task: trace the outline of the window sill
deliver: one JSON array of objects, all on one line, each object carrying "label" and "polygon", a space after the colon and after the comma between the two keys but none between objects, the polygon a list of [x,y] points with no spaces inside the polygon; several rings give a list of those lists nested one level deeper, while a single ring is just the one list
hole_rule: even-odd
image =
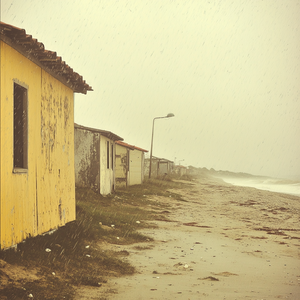
[{"label": "window sill", "polygon": [[20,174],[24,173],[28,173],[28,169],[20,168],[14,168],[13,171],[13,173]]}]

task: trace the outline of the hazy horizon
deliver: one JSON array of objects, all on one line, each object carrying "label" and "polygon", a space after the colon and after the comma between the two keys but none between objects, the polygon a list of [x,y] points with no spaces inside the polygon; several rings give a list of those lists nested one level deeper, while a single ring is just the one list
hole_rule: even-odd
[{"label": "hazy horizon", "polygon": [[300,21],[300,0],[275,1],[271,0],[194,1],[190,0],[176,1],[168,0],[136,1],[75,1],[1,0],[1,21],[20,27],[44,44],[47,50],[56,51],[68,65],[81,75],[95,90],[85,95],[75,94],[75,122],[82,125],[111,131],[123,138],[125,142],[150,150],[152,123],[154,117],[165,116],[169,113],[174,113],[175,117],[155,120],[153,155],[188,165],[281,178],[300,178]]}]

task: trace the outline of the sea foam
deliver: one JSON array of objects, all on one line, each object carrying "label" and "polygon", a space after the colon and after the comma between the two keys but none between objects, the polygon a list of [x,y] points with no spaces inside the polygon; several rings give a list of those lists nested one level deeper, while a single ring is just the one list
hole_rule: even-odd
[{"label": "sea foam", "polygon": [[231,176],[229,177],[224,176],[226,177],[221,177],[225,182],[238,186],[253,187],[258,189],[287,194],[295,195],[300,197],[300,182],[298,181],[293,181],[284,179],[280,179],[264,177],[243,177],[243,178]]}]

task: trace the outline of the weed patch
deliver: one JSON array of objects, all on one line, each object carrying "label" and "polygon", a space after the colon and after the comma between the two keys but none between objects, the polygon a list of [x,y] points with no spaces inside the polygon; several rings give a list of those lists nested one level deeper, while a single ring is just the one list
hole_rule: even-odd
[{"label": "weed patch", "polygon": [[[0,258],[11,265],[19,265],[33,270],[37,270],[37,274],[40,279],[30,281],[8,278],[8,284],[0,287],[0,299],[5,296],[9,299],[27,299],[31,293],[35,299],[73,299],[76,286],[85,285],[100,287],[106,283],[107,277],[129,275],[135,272],[135,268],[123,259],[129,254],[110,251],[103,251],[99,246],[102,241],[115,244],[127,244],[150,241],[152,239],[138,232],[139,229],[153,226],[145,221],[157,219],[157,213],[168,209],[168,205],[158,205],[156,201],[151,200],[151,196],[155,195],[167,197],[171,197],[176,200],[182,200],[180,195],[167,191],[183,184],[170,181],[150,180],[143,184],[118,191],[112,195],[104,197],[89,189],[81,188],[76,189],[76,210],[77,216],[75,221],[69,223],[50,234],[29,238],[24,242],[19,244],[16,249],[9,249],[5,251],[0,251]],[[5,268],[1,268],[0,277],[5,275]]]}]

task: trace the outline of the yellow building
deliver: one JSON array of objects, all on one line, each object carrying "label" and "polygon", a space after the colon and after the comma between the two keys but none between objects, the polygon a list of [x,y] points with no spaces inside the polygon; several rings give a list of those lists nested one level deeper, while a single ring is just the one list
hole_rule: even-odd
[{"label": "yellow building", "polygon": [[75,219],[75,184],[74,161],[74,92],[85,93],[92,89],[88,84],[52,51],[45,50],[43,44],[34,39],[22,29],[0,22],[0,245],[1,249],[13,246],[30,236],[35,236],[64,225],[68,222]]}]

